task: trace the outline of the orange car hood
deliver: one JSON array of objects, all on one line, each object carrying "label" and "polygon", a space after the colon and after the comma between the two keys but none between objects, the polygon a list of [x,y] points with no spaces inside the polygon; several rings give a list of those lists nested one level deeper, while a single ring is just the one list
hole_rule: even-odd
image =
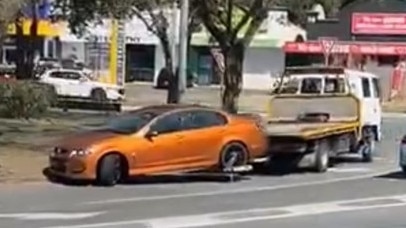
[{"label": "orange car hood", "polygon": [[108,139],[121,136],[121,134],[115,133],[110,131],[102,130],[91,130],[93,131],[88,131],[76,133],[63,137],[61,140],[57,141],[56,146],[59,147],[67,149],[84,149],[94,144],[102,141]]}]

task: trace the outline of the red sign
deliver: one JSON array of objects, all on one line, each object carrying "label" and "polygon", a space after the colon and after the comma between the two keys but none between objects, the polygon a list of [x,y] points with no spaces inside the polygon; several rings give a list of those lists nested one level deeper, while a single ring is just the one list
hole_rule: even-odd
[{"label": "red sign", "polygon": [[[331,53],[340,54],[338,53],[346,54],[351,53],[355,54],[376,55],[406,55],[406,43],[396,43],[374,42],[353,42],[337,41],[332,48]],[[324,50],[322,44],[317,41],[310,41],[306,42],[286,42],[283,48],[285,53],[296,53],[319,54],[323,54]]]},{"label": "red sign", "polygon": [[396,13],[391,14],[387,13],[352,13],[351,28],[353,34],[369,34],[392,35],[406,35],[406,14]]}]

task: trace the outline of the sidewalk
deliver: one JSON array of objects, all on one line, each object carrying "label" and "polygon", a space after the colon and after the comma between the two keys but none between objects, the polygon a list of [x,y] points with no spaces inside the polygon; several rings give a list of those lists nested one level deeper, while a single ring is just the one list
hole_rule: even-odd
[{"label": "sidewalk", "polygon": [[[126,86],[126,101],[124,105],[128,107],[135,106],[140,106],[154,104],[162,104],[166,102],[166,97],[167,93],[166,90],[159,90],[152,88],[152,85],[144,84],[131,84]],[[198,87],[194,88],[191,88],[187,90],[183,98],[183,102],[214,106],[215,107],[220,107],[220,89],[217,87]],[[255,112],[262,113],[266,112],[266,106],[269,96],[266,91],[256,90],[244,90],[240,96],[239,103],[239,110],[242,110],[246,112]]]}]

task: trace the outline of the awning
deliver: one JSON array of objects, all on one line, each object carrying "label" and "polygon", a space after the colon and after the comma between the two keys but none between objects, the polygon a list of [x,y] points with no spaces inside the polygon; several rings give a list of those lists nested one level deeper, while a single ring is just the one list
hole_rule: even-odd
[{"label": "awning", "polygon": [[[336,41],[332,49],[331,53],[338,54],[349,54],[378,55],[406,55],[406,43],[384,42],[360,42],[340,41]],[[285,53],[320,54],[324,53],[322,45],[319,41],[309,41],[305,42],[286,42],[283,48]]]}]

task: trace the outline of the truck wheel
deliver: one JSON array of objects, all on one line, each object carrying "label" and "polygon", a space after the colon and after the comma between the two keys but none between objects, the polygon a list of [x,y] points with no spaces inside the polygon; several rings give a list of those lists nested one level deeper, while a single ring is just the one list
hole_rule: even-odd
[{"label": "truck wheel", "polygon": [[329,166],[329,154],[330,148],[327,140],[320,140],[318,143],[315,153],[315,162],[314,167],[315,171],[319,173],[323,173],[327,171]]},{"label": "truck wheel", "polygon": [[120,157],[118,155],[114,154],[110,154],[105,156],[99,161],[97,173],[97,184],[101,186],[113,186],[117,184],[121,179],[122,170],[121,165]]},{"label": "truck wheel", "polygon": [[248,161],[248,152],[245,146],[240,143],[236,142],[231,142],[233,143],[228,143],[222,150],[220,154],[219,168],[224,172],[233,172],[232,168],[247,165]]},{"label": "truck wheel", "polygon": [[106,93],[103,89],[97,88],[93,90],[92,89],[91,96],[92,101],[99,103],[103,103],[103,102],[107,101],[107,97]]},{"label": "truck wheel", "polygon": [[372,162],[373,160],[373,155],[375,151],[375,140],[376,138],[374,132],[372,128],[365,128],[363,131],[363,141],[360,146],[360,152],[362,157],[362,161],[365,162]]}]

